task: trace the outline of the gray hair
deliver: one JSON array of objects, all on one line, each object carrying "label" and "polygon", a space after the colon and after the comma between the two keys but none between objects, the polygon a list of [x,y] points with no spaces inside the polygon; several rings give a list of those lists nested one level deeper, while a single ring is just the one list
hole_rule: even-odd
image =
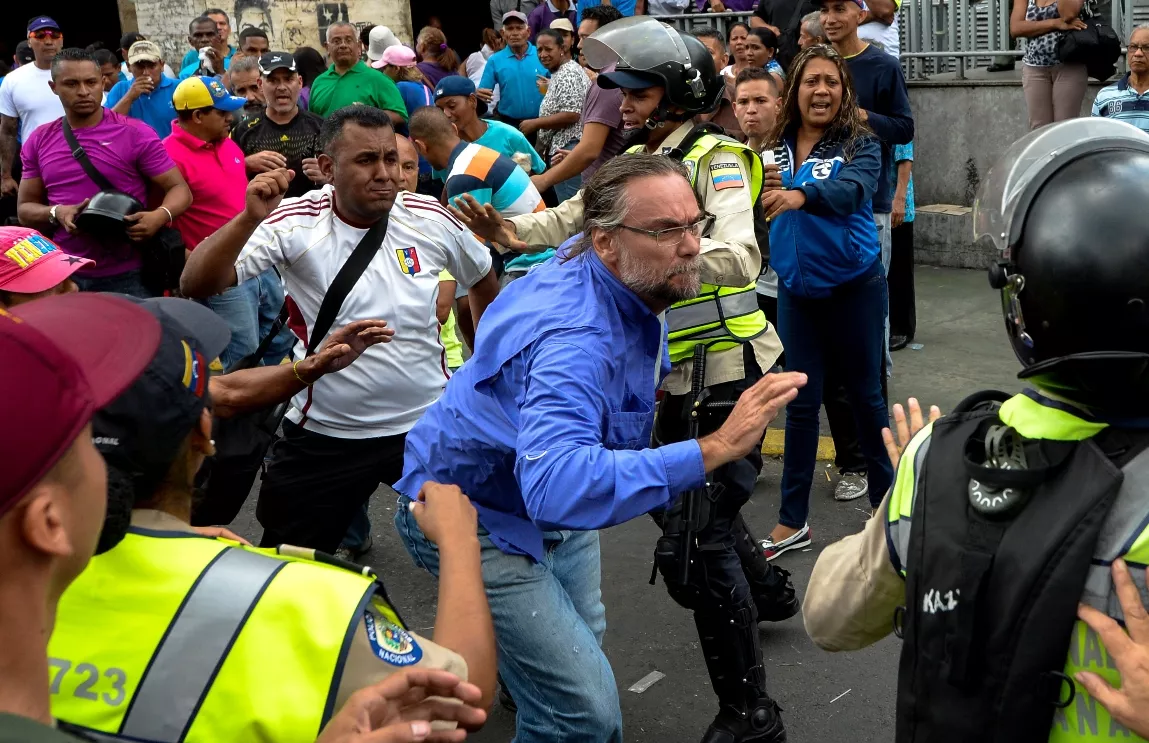
[{"label": "gray hair", "polygon": [[808,14],[801,19],[801,27],[805,29],[808,35],[821,39],[827,39],[820,21],[820,13],[816,11]]},{"label": "gray hair", "polygon": [[642,178],[672,175],[678,175],[689,180],[688,172],[681,162],[671,157],[641,153],[637,154],[617,156],[604,163],[584,186],[582,192],[584,215],[583,219],[582,238],[568,249],[567,257],[572,258],[587,251],[592,245],[592,231],[596,229],[608,232],[618,230],[626,219],[632,206],[632,196],[627,189],[631,181]]},{"label": "gray hair", "polygon": [[233,74],[237,72],[243,73],[255,71],[258,75],[262,73],[259,64],[259,59],[252,56],[243,56],[234,61],[229,68],[229,72]]},{"label": "gray hair", "polygon": [[1131,42],[1133,35],[1139,31],[1149,31],[1149,23],[1144,23],[1138,25],[1133,28],[1129,36],[1128,42]]}]

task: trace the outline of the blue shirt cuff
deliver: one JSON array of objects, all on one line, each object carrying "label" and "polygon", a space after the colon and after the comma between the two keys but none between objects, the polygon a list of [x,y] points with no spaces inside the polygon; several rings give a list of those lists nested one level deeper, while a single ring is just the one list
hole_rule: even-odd
[{"label": "blue shirt cuff", "polygon": [[689,440],[661,446],[657,450],[662,456],[667,475],[667,480],[672,502],[677,495],[683,492],[705,486],[706,478],[700,446],[696,440]]}]

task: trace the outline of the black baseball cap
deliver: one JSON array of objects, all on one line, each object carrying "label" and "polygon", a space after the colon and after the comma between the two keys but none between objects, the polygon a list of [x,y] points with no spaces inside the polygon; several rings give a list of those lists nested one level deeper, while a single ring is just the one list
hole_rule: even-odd
[{"label": "black baseball cap", "polygon": [[208,402],[207,387],[212,364],[228,345],[231,333],[226,322],[207,307],[185,299],[171,298],[141,299],[123,296],[152,314],[161,324],[161,337],[158,349],[143,373],[119,397],[97,412],[92,422],[94,444],[108,463],[132,477],[138,492],[148,492],[159,484],[168,471],[181,446],[196,424]]},{"label": "black baseball cap", "polygon": [[286,69],[292,72],[296,72],[296,67],[294,58],[292,54],[282,51],[271,51],[259,57],[259,66],[262,75],[266,76],[276,69]]}]

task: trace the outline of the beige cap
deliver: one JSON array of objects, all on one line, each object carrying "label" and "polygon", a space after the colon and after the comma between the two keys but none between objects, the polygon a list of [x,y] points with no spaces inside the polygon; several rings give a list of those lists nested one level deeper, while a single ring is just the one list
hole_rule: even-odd
[{"label": "beige cap", "polygon": [[160,62],[162,59],[162,52],[160,48],[156,43],[145,40],[141,40],[132,44],[127,55],[128,63],[131,64],[142,61]]},{"label": "beige cap", "polygon": [[572,34],[575,33],[574,25],[566,18],[557,18],[551,22],[549,28],[556,30],[565,31]]}]

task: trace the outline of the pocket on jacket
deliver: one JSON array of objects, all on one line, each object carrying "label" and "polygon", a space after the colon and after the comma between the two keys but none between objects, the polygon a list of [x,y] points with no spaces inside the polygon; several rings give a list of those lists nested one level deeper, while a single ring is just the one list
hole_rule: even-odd
[{"label": "pocket on jacket", "polygon": [[652,421],[653,412],[611,412],[609,416],[605,447],[609,449],[642,449],[649,447],[649,434],[646,429]]}]

